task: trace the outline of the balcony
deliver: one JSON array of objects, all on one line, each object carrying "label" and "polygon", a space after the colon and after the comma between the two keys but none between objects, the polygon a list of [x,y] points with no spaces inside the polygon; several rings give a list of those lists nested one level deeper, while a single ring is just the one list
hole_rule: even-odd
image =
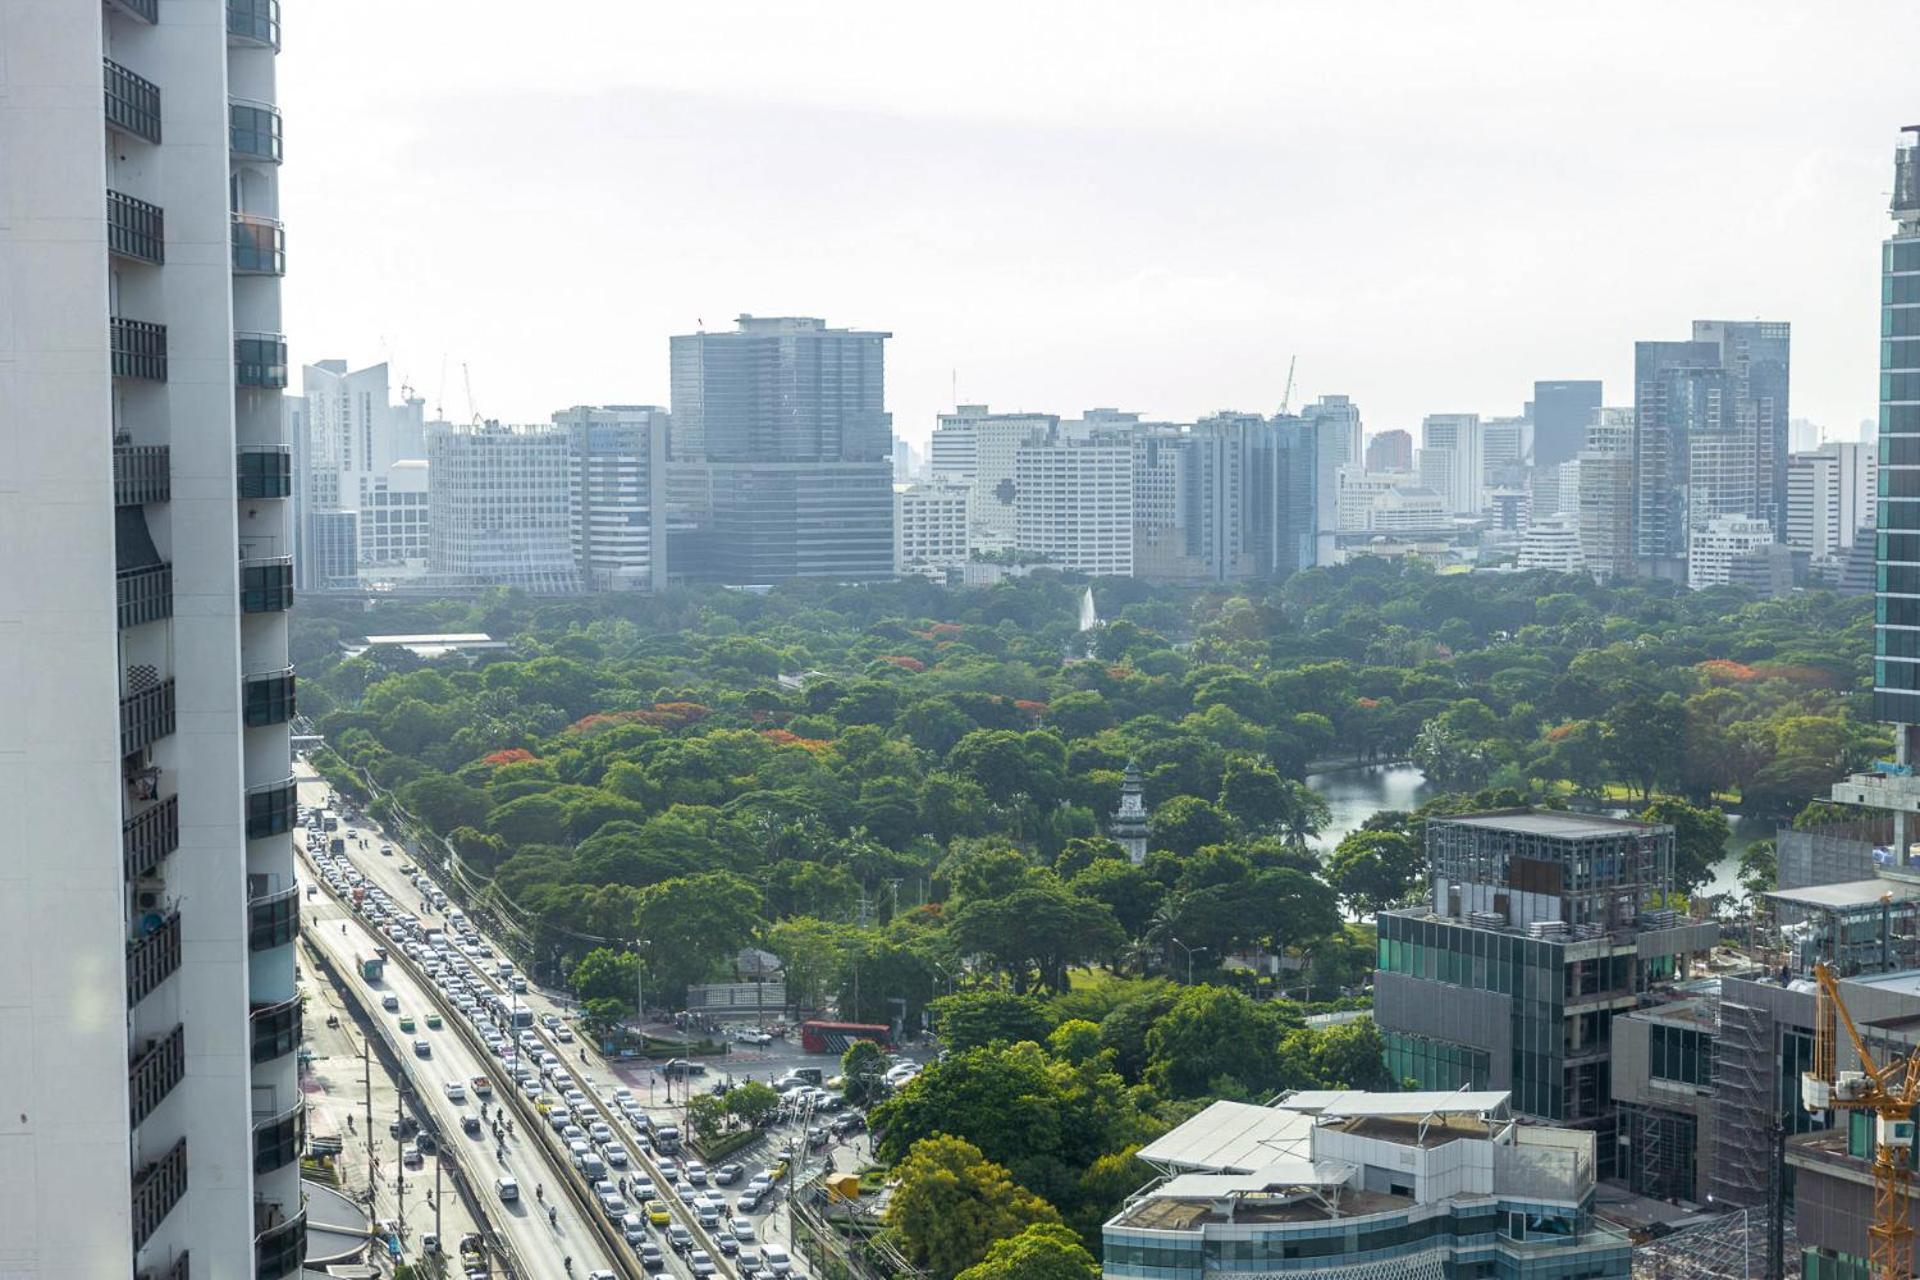
[{"label": "balcony", "polygon": [[166,325],[127,319],[116,316],[110,320],[110,342],[112,373],[114,377],[166,382],[168,373],[168,350]]},{"label": "balcony", "polygon": [[110,59],[103,59],[105,119],[108,127],[155,144],[161,142],[161,101],[159,87]]},{"label": "balcony", "polygon": [[243,725],[249,729],[287,723],[293,717],[296,707],[295,689],[296,683],[293,667],[289,666],[279,671],[248,675],[243,679]]},{"label": "balcony", "polygon": [[235,358],[236,384],[242,388],[265,389],[284,389],[288,384],[288,351],[284,335],[264,333],[239,333],[235,339]]},{"label": "balcony", "polygon": [[167,1035],[149,1043],[129,1066],[131,1124],[137,1127],[184,1077],[184,1027],[177,1024]]},{"label": "balcony", "polygon": [[150,25],[157,25],[158,9],[158,0],[108,0],[109,8]]},{"label": "balcony", "polygon": [[302,1138],[304,1106],[297,1102],[292,1108],[280,1114],[256,1119],[254,1127],[254,1170],[257,1175],[269,1173],[293,1163],[298,1157]]},{"label": "balcony", "polygon": [[277,52],[281,47],[280,0],[227,0],[227,31],[230,43],[269,48]]},{"label": "balcony", "polygon": [[292,493],[291,448],[287,445],[248,445],[239,447],[237,462],[238,496],[241,500],[252,499],[287,498]]},{"label": "balcony", "polygon": [[254,1280],[282,1280],[299,1272],[303,1263],[306,1249],[306,1216],[303,1208],[291,1218],[286,1218],[280,1205],[256,1201],[256,1226],[266,1223],[255,1237]]},{"label": "balcony", "polygon": [[176,730],[176,683],[170,678],[120,698],[120,743],[122,757],[132,755]]},{"label": "balcony", "polygon": [[123,866],[126,879],[131,881],[147,873],[178,848],[180,836],[177,796],[171,796],[123,820]]},{"label": "balcony", "polygon": [[298,1048],[302,1030],[300,1001],[297,997],[280,1003],[253,1005],[250,1014],[251,1038],[251,1065],[259,1066],[291,1054]]},{"label": "balcony", "polygon": [[242,612],[252,614],[285,611],[291,607],[293,598],[293,569],[291,556],[274,556],[240,560],[240,601]]},{"label": "balcony", "polygon": [[293,827],[297,810],[297,792],[295,780],[290,777],[284,780],[249,788],[245,797],[246,838],[259,839],[288,833]]},{"label": "balcony", "polygon": [[117,257],[159,265],[164,261],[164,214],[160,207],[110,189],[107,194],[108,251]]},{"label": "balcony", "polygon": [[175,910],[167,913],[158,927],[136,941],[129,943],[127,957],[127,991],[129,1008],[136,1005],[178,969],[181,957],[181,933],[179,913]]},{"label": "balcony", "polygon": [[170,501],[170,447],[163,445],[115,445],[113,451],[114,494],[117,507]]},{"label": "balcony", "polygon": [[164,1155],[137,1171],[132,1181],[132,1232],[134,1249],[142,1247],[186,1192],[188,1182],[187,1141],[183,1136]]},{"label": "balcony", "polygon": [[248,904],[249,950],[255,952],[265,951],[290,944],[297,934],[299,921],[298,900],[299,891],[297,884],[285,889],[251,898]]},{"label": "balcony", "polygon": [[182,1250],[174,1260],[159,1271],[148,1270],[139,1273],[135,1280],[190,1280],[189,1254],[188,1250]]},{"label": "balcony", "polygon": [[162,565],[122,572],[117,577],[118,626],[123,629],[171,618],[173,609],[173,591],[171,566]]},{"label": "balcony", "polygon": [[286,270],[285,235],[283,226],[278,220],[234,212],[232,216],[232,238],[233,270],[235,274],[282,276]]},{"label": "balcony", "polygon": [[278,165],[281,161],[283,152],[282,115],[272,104],[244,99],[231,99],[229,107],[229,146],[231,159]]}]

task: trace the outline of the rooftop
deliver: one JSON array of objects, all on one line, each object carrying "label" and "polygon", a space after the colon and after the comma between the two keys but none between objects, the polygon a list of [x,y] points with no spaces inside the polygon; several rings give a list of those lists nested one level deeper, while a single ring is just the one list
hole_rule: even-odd
[{"label": "rooftop", "polygon": [[1303,1112],[1229,1101],[1217,1101],[1191,1119],[1139,1150],[1140,1159],[1162,1169],[1250,1174],[1288,1156],[1305,1159],[1310,1156],[1312,1116]]},{"label": "rooftop", "polygon": [[1872,879],[1769,892],[1764,896],[1775,903],[1824,910],[1845,910],[1872,907],[1884,902],[1900,902],[1920,900],[1920,886],[1876,878]]},{"label": "rooftop", "polygon": [[1480,829],[1564,839],[1574,839],[1656,833],[1669,829],[1666,825],[1573,812],[1522,808],[1431,818],[1430,823],[1473,827]]},{"label": "rooftop", "polygon": [[1412,1198],[1392,1194],[1349,1189],[1340,1192],[1335,1210],[1328,1201],[1312,1195],[1282,1197],[1246,1196],[1234,1198],[1207,1195],[1184,1199],[1170,1184],[1131,1204],[1113,1221],[1113,1225],[1135,1228],[1196,1231],[1205,1224],[1319,1222],[1413,1208],[1416,1203]]}]

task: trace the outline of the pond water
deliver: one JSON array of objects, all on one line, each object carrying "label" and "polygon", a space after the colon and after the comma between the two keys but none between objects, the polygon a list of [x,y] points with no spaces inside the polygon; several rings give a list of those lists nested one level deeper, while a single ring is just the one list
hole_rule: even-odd
[{"label": "pond water", "polygon": [[[1311,843],[1322,854],[1330,853],[1342,837],[1359,828],[1369,816],[1382,810],[1412,810],[1433,794],[1421,770],[1408,763],[1349,768],[1309,775],[1306,784],[1327,802],[1332,818],[1326,830]],[[1731,831],[1727,857],[1717,864],[1706,891],[1712,893],[1738,891],[1737,869],[1739,854],[1753,841],[1773,837],[1778,822],[1770,818],[1749,818],[1728,814]],[[1627,817],[1629,810],[1620,808],[1601,811],[1612,817]]]}]

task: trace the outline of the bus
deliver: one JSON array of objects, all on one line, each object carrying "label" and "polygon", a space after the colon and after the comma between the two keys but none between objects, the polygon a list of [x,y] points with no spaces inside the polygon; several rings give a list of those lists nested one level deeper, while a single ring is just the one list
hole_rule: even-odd
[{"label": "bus", "polygon": [[801,1044],[805,1052],[842,1054],[854,1041],[865,1040],[876,1042],[884,1048],[891,1048],[891,1027],[884,1024],[865,1024],[811,1020],[801,1025]]}]

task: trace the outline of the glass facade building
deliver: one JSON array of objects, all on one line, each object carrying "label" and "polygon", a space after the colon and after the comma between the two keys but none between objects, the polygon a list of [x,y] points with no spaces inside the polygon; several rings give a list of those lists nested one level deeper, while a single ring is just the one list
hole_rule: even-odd
[{"label": "glass facade building", "polygon": [[1874,718],[1904,726],[1920,724],[1920,194],[1914,145],[1906,145],[1897,154],[1894,206],[1897,233],[1883,244],[1880,334],[1879,478],[1876,511],[1876,633]]}]

